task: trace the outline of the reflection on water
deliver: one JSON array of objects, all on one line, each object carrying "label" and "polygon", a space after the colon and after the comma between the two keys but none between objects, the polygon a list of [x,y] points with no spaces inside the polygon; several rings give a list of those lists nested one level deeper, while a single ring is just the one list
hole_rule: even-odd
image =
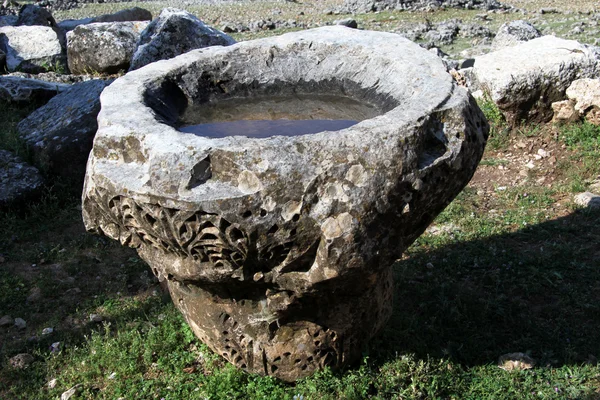
[{"label": "reflection on water", "polygon": [[347,128],[357,123],[359,121],[347,120],[295,120],[279,119],[277,120],[243,120],[201,124],[188,126],[180,128],[180,131],[213,138],[220,138],[228,136],[244,136],[256,138],[264,138],[277,135],[284,136],[292,136],[316,133],[326,131],[335,131]]},{"label": "reflection on water", "polygon": [[206,103],[189,107],[180,119],[180,131],[197,135],[216,138],[231,136],[245,136],[257,138],[264,138],[277,135],[290,136],[309,134],[327,131],[338,131],[349,127],[365,119],[371,118],[380,114],[378,109],[370,105],[361,103],[348,97],[325,95],[297,95],[284,97],[279,96],[248,98],[236,98],[221,100],[215,103]]}]

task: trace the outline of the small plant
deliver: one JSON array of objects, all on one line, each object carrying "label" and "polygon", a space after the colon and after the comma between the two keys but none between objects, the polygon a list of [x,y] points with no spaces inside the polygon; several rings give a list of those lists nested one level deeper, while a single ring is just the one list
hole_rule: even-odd
[{"label": "small plant", "polygon": [[600,127],[587,122],[582,122],[584,123],[567,125],[563,126],[561,131],[560,138],[563,141],[570,147],[577,147],[583,150],[592,152],[600,150]]},{"label": "small plant", "polygon": [[498,126],[504,123],[504,117],[502,113],[494,101],[493,101],[488,93],[485,93],[483,97],[477,101],[480,108],[491,125]]},{"label": "small plant", "polygon": [[490,125],[490,134],[488,140],[488,146],[493,149],[497,149],[505,147],[507,145],[509,137],[509,130],[505,125],[505,120],[503,114],[487,92],[485,92],[484,96],[478,100],[478,105],[484,114]]}]

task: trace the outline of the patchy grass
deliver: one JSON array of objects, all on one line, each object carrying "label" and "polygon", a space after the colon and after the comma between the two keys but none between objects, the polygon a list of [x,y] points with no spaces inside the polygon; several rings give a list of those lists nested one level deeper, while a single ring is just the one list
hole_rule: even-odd
[{"label": "patchy grass", "polygon": [[[493,106],[482,105],[494,128],[503,130],[506,139],[496,142],[496,150],[487,151],[477,174],[485,174],[471,183],[432,225],[452,228],[422,235],[395,266],[395,311],[384,331],[368,347],[361,362],[342,371],[325,370],[292,385],[238,371],[198,341],[135,253],[115,242],[83,231],[77,195],[57,187],[48,188],[41,201],[22,213],[4,212],[0,217],[0,313],[27,320],[27,328],[21,332],[14,327],[0,328],[0,398],[56,398],[77,384],[79,398],[210,399],[436,399],[528,398],[591,399],[599,398],[600,370],[595,359],[600,353],[600,307],[596,298],[600,289],[599,212],[571,209],[561,189],[526,179],[521,183],[487,191],[479,183],[493,178],[489,171],[510,167],[515,162],[502,154],[514,154],[518,140],[535,141],[547,128],[536,126],[509,133]],[[564,126],[554,144],[573,165],[587,166],[580,160],[598,159],[597,129],[586,125]],[[524,351],[537,361],[532,370],[507,372],[495,366],[499,355]],[[9,358],[24,351],[36,357],[32,365],[23,370],[11,368]],[[17,118],[0,132],[6,138]],[[102,322],[91,322],[91,314],[102,315]],[[49,336],[41,333],[47,326],[55,329]],[[556,201],[567,203],[567,207],[556,208]],[[566,178],[568,184],[576,184],[576,179]],[[55,387],[47,386],[55,378]]]},{"label": "patchy grass", "polygon": [[[600,399],[600,367],[596,364],[600,351],[600,306],[597,301],[600,290],[600,212],[576,209],[570,202],[571,193],[585,190],[600,174],[599,129],[586,124],[565,126],[553,137],[549,126],[525,126],[511,132],[505,125],[501,113],[490,100],[479,102],[492,127],[488,148],[473,181],[432,224],[439,229],[424,233],[395,265],[395,312],[381,335],[371,342],[360,362],[341,371],[324,370],[291,386],[268,377],[249,375],[235,369],[197,340],[136,253],[111,240],[84,232],[81,220],[78,192],[59,183],[46,189],[42,199],[25,210],[0,211],[0,314],[27,320],[27,328],[0,327],[0,399],[53,399],[75,386],[80,398],[203,399],[509,399]],[[299,5],[291,2],[257,2],[251,12],[239,5],[195,8],[182,5],[213,25],[245,19],[296,19],[310,26],[328,23],[343,16],[325,15],[323,11],[339,0],[320,2],[306,1],[302,9],[315,9],[298,16]],[[450,11],[440,14],[386,12],[356,17],[363,27],[385,30],[404,24],[455,17],[474,18],[475,12]],[[15,124],[31,110],[0,106],[0,147],[28,156],[15,131]],[[161,4],[151,3],[89,4],[86,9],[61,12],[63,18],[96,15],[135,5],[159,12]],[[537,361],[533,370],[507,372],[495,366],[500,355],[522,351]],[[26,370],[12,368],[8,359],[25,351],[36,358]],[[281,32],[270,31],[236,36],[239,40]],[[493,24],[521,15],[495,14]],[[540,147],[550,154],[539,161],[533,158]],[[533,170],[523,169],[524,159],[536,161]],[[53,327],[52,334],[42,335],[43,328]]]}]

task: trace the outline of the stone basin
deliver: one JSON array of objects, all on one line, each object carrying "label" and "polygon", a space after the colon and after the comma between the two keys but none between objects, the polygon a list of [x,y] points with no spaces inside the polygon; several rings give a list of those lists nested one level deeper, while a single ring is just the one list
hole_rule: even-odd
[{"label": "stone basin", "polygon": [[[439,58],[398,35],[336,27],[326,27],[221,47],[210,47],[148,65],[115,81],[102,95],[99,127],[89,160],[83,195],[83,217],[87,229],[106,235],[136,249],[161,281],[166,281],[173,301],[198,337],[224,358],[243,370],[293,381],[327,366],[337,369],[359,358],[368,340],[380,331],[391,314],[393,293],[391,265],[471,179],[485,146],[489,126],[472,97],[454,82]],[[341,114],[324,113],[324,117],[356,119],[352,126],[328,131],[283,136],[276,129],[255,137],[236,134],[212,137],[183,132],[187,114],[214,115],[206,111],[231,101],[233,119],[239,117],[244,104],[263,103],[276,99],[294,99],[288,114],[310,120],[310,100],[326,102],[333,96]],[[359,107],[344,117],[345,100]]]}]

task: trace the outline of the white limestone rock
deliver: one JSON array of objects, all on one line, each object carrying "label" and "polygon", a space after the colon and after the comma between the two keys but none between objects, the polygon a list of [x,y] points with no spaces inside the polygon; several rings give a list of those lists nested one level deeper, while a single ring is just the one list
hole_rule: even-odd
[{"label": "white limestone rock", "polygon": [[521,20],[516,20],[505,23],[500,27],[493,40],[491,45],[492,51],[495,51],[506,47],[510,47],[540,37],[541,33],[529,22]]},{"label": "white limestone rock", "polygon": [[466,77],[471,91],[481,90],[488,94],[503,113],[509,123],[517,124],[523,121],[549,121],[552,117],[551,103],[565,99],[566,90],[574,80],[600,76],[600,50],[592,46],[587,46],[576,41],[563,39],[552,36],[544,36],[521,44],[476,57],[473,67],[460,70]]},{"label": "white limestone rock", "polygon": [[[486,120],[467,90],[456,85],[440,58],[399,35],[333,26],[234,44],[194,50],[174,58],[156,62],[122,76],[103,92],[94,147],[89,158],[83,197],[83,216],[87,229],[100,232],[133,248],[150,264],[155,275],[169,286],[171,296],[197,336],[235,365],[246,370],[291,381],[306,376],[325,366],[339,368],[361,356],[364,343],[382,328],[390,314],[393,291],[391,265],[470,180],[482,154],[489,129]],[[308,95],[328,99],[336,95],[371,107],[372,112],[357,124],[338,131],[286,136],[272,132],[261,138],[240,135],[211,138],[179,131],[180,116],[188,106],[208,106],[232,98],[269,100],[276,96],[295,99]],[[347,103],[333,103],[345,113]],[[299,115],[300,104],[287,111]]]},{"label": "white limestone rock", "polygon": [[51,83],[35,79],[17,77],[15,76],[0,76],[0,101],[12,103],[31,103],[33,102],[38,104],[45,103],[61,91],[69,87],[69,85],[60,83]]},{"label": "white limestone rock", "polygon": [[8,26],[0,28],[0,50],[6,54],[6,66],[9,72],[13,72],[17,70],[25,72],[42,72],[50,70],[66,70],[66,57],[58,35],[51,27],[43,26],[18,26],[14,27]]},{"label": "white limestone rock", "polygon": [[79,26],[67,33],[68,63],[70,71],[74,74],[88,74],[92,73],[111,74],[128,69],[134,52],[141,33],[147,26],[149,22],[144,21],[140,22],[119,22],[93,23]]}]

